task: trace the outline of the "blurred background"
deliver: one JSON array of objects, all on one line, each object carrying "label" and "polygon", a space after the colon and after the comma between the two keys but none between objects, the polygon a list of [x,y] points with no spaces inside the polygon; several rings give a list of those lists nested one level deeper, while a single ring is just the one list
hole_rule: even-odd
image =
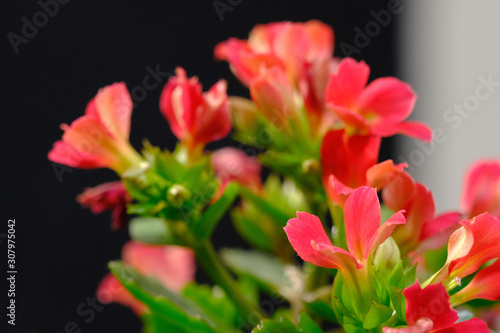
[{"label": "blurred background", "polygon": [[[481,81],[477,77],[500,79],[495,61],[498,57],[489,48],[499,45],[495,17],[500,5],[492,1],[470,3],[446,1],[435,3],[406,0],[345,2],[340,0],[292,1],[211,0],[207,1],[96,1],[42,0],[37,2],[11,2],[1,12],[0,25],[4,36],[2,46],[2,139],[4,143],[1,235],[7,231],[7,219],[16,219],[16,263],[18,270],[16,290],[17,317],[15,327],[7,327],[7,332],[65,332],[68,324],[77,332],[140,332],[140,322],[129,309],[111,304],[99,310],[82,312],[92,308],[86,303],[94,298],[97,285],[107,271],[107,262],[120,257],[121,246],[129,239],[126,231],[111,232],[108,213],[96,216],[80,207],[74,197],[84,189],[117,178],[109,170],[93,170],[61,169],[46,159],[46,154],[61,136],[58,124],[71,122],[83,114],[86,105],[99,89],[116,81],[125,81],[136,104],[132,119],[131,142],[139,150],[145,137],[162,148],[173,149],[175,140],[158,108],[161,89],[176,66],[184,66],[189,76],[198,76],[206,89],[222,77],[229,82],[228,94],[247,96],[248,92],[231,74],[227,64],[213,60],[213,46],[230,37],[246,38],[254,24],[286,20],[295,21],[320,20],[332,26],[335,32],[335,56],[350,56],[367,62],[372,70],[371,79],[382,76],[397,76],[411,83],[419,96],[414,119],[426,120],[434,127],[441,127],[448,139],[437,145],[417,145],[413,140],[399,141],[385,140],[382,159],[394,157],[399,162],[407,161],[419,180],[425,180],[437,194],[440,208],[457,207],[462,174],[466,164],[479,155],[494,155],[496,130],[494,106],[499,94],[495,91],[455,128],[459,121],[443,119],[454,103],[464,103]],[[216,230],[217,246],[243,246],[227,222]],[[158,86],[149,90],[144,87],[143,79],[152,72],[158,73]],[[1,276],[5,275],[6,256],[0,254]],[[233,143],[228,139],[207,147],[212,149]],[[6,252],[6,239],[0,238],[0,253]],[[4,312],[7,297],[2,297],[0,307]],[[490,114],[485,126],[477,122]],[[438,185],[438,180],[448,180],[447,186]],[[3,296],[8,288],[5,284],[0,291]],[[2,325],[6,324],[5,315],[1,311]],[[35,29],[24,27],[35,22]],[[488,143],[490,151],[482,150]]]}]

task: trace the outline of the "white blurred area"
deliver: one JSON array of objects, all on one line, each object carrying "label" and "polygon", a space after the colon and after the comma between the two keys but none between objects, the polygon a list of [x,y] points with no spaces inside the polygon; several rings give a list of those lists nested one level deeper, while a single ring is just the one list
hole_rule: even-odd
[{"label": "white blurred area", "polygon": [[[474,161],[481,158],[500,158],[500,1],[496,0],[485,1],[451,0],[401,0],[403,10],[398,19],[398,28],[397,45],[399,50],[398,77],[411,84],[418,96],[417,104],[411,119],[425,121],[435,130],[437,135],[433,144],[417,144],[415,140],[398,137],[397,162],[407,162],[414,177],[433,191],[437,204],[438,212],[458,208],[465,170]],[[483,81],[494,81],[487,84]]]}]

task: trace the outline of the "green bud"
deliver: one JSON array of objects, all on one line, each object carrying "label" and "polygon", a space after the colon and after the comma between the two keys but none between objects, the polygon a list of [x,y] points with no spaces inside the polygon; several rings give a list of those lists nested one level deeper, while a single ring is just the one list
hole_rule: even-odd
[{"label": "green bud", "polygon": [[383,270],[392,270],[401,259],[400,256],[400,251],[398,246],[391,236],[377,248],[374,259],[374,264],[378,269]]},{"label": "green bud", "polygon": [[302,171],[306,174],[316,173],[320,171],[320,165],[318,160],[316,159],[307,159],[302,162]]},{"label": "green bud", "polygon": [[182,185],[178,184],[175,184],[168,189],[167,195],[167,199],[172,205],[176,207],[180,207],[185,201],[191,197],[191,193],[190,192],[187,188]]}]

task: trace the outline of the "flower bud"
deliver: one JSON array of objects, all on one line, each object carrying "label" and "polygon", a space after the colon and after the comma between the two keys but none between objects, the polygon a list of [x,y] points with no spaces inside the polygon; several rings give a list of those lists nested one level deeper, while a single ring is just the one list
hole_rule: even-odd
[{"label": "flower bud", "polygon": [[167,194],[167,199],[172,205],[176,207],[180,207],[185,201],[191,197],[191,193],[190,192],[187,188],[182,185],[178,184],[174,184],[176,185],[171,186],[168,191]]},{"label": "flower bud", "polygon": [[375,254],[374,260],[374,264],[378,269],[383,270],[392,270],[401,259],[400,256],[400,251],[398,246],[391,236],[380,245],[377,250]]}]

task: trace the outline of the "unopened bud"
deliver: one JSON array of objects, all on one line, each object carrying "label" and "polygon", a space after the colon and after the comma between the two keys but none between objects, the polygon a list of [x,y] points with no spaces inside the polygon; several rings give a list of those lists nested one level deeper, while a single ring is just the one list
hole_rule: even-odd
[{"label": "unopened bud", "polygon": [[390,237],[378,247],[374,259],[374,265],[379,269],[387,269],[392,270],[401,259],[400,256],[400,251],[398,246],[394,240]]},{"label": "unopened bud", "polygon": [[168,200],[172,205],[176,207],[180,207],[186,200],[190,198],[191,194],[189,190],[185,187],[184,186],[179,184],[174,184],[176,185],[171,186],[168,191],[167,194],[167,198]]},{"label": "unopened bud", "polygon": [[302,162],[302,171],[306,174],[316,173],[319,172],[320,168],[320,165],[317,159],[307,159]]}]

